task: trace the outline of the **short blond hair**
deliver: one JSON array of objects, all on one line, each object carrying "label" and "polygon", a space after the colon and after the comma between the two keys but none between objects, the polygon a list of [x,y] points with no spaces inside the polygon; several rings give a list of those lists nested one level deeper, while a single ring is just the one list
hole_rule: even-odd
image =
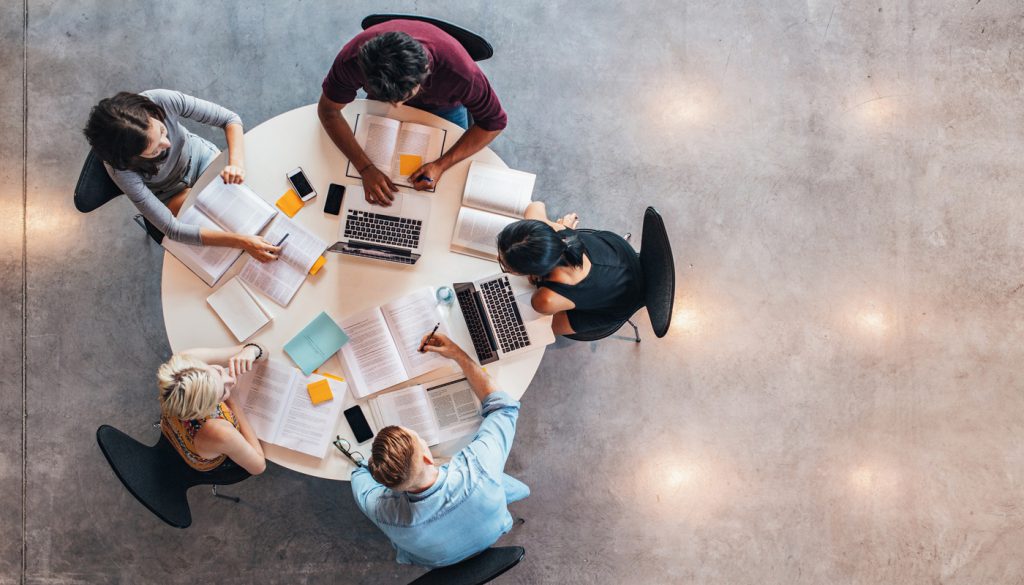
[{"label": "short blond hair", "polygon": [[164,416],[183,420],[202,419],[214,414],[223,394],[223,384],[209,371],[209,367],[205,362],[187,355],[176,354],[158,368],[157,377],[161,410]]},{"label": "short blond hair", "polygon": [[397,488],[408,482],[414,469],[414,459],[416,452],[417,441],[412,434],[398,426],[391,425],[383,428],[377,433],[372,446],[372,454],[367,466],[373,478],[380,483],[390,488]]}]

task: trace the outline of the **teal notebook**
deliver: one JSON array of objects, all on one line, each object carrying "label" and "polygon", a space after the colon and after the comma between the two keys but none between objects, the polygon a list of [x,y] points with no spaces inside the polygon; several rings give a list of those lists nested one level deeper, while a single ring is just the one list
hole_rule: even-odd
[{"label": "teal notebook", "polygon": [[339,350],[343,345],[349,341],[349,337],[328,314],[322,312],[311,321],[304,329],[284,346],[284,350],[307,377]]}]

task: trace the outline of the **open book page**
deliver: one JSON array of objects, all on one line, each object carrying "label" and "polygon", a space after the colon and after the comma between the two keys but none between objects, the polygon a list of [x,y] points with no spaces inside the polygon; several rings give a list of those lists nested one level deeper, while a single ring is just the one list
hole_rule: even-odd
[{"label": "open book page", "polygon": [[432,288],[426,287],[381,306],[381,310],[388,325],[409,378],[416,377],[439,368],[450,368],[451,361],[435,353],[418,351],[424,335],[428,335],[439,322],[438,332],[448,335],[449,331],[439,307]]},{"label": "open book page", "polygon": [[263,237],[268,241],[276,244],[288,233],[288,239],[283,243],[280,257],[276,260],[264,263],[249,257],[239,276],[245,283],[262,292],[281,306],[287,306],[305,280],[310,268],[328,246],[325,242],[283,215],[279,215]]},{"label": "open book page", "polygon": [[[388,118],[366,114],[358,114],[356,122],[355,138],[375,167],[386,173],[391,168],[399,133],[400,122]],[[358,172],[349,162],[349,175],[359,177]]]},{"label": "open book page", "polygon": [[463,206],[459,211],[452,239],[452,251],[463,252],[467,251],[474,255],[493,260],[498,258],[497,237],[503,228],[517,220],[510,217]]},{"label": "open book page", "polygon": [[314,263],[324,252],[328,246],[327,242],[321,239],[296,222],[281,214],[276,219],[263,237],[272,244],[276,244],[287,234],[287,238],[282,245],[281,253],[278,261],[282,261],[292,265],[303,273],[307,273]]},{"label": "open book page", "polygon": [[255,362],[251,371],[242,376],[233,392],[234,397],[241,403],[244,412],[257,435],[260,439],[271,443],[275,442],[278,425],[288,405],[289,393],[295,377],[302,377],[296,369],[282,362],[271,359]]},{"label": "open book page", "polygon": [[468,173],[462,203],[468,206],[521,219],[530,202],[536,178],[534,174],[484,163],[473,160]]},{"label": "open book page", "polygon": [[231,279],[206,299],[208,303],[221,319],[239,342],[243,342],[265,325],[272,319],[272,315],[254,297],[237,277]]},{"label": "open book page", "polygon": [[[235,248],[212,246],[193,246],[165,238],[162,245],[207,283],[210,287],[228,270],[237,258],[241,255],[242,251]],[[183,223],[197,225],[201,228],[217,231],[223,231],[211,219],[194,205],[180,214],[179,219]]]},{"label": "open book page", "polygon": [[284,307],[288,305],[301,285],[305,280],[306,273],[301,271],[290,264],[280,259],[266,263],[262,263],[250,257],[244,265],[238,276],[242,281],[265,294],[276,303]]},{"label": "open book page", "polygon": [[201,191],[197,197],[195,206],[198,207],[226,231],[251,235],[259,233],[278,212],[245,184],[226,184],[219,178],[214,180]]},{"label": "open book page", "polygon": [[341,353],[343,365],[354,396],[359,399],[409,379],[397,348],[380,309],[376,307],[348,317],[339,323],[351,340],[341,348]]},{"label": "open book page", "polygon": [[444,442],[462,437],[476,432],[484,418],[480,415],[481,405],[466,378],[453,381],[427,388],[426,393],[432,405],[438,429],[438,442]]},{"label": "open book page", "polygon": [[409,122],[403,122],[400,128],[393,158],[389,171],[392,179],[397,184],[411,186],[412,182],[408,180],[409,175],[425,163],[433,161],[440,157],[445,134],[443,130],[420,124]]},{"label": "open book page", "polygon": [[437,428],[433,410],[422,385],[416,385],[407,388],[387,393],[372,399],[372,403],[377,412],[381,426],[397,425],[406,427],[415,431],[430,445],[435,445],[439,442]]},{"label": "open book page", "polygon": [[[321,458],[326,454],[347,390],[347,383],[315,375],[308,378],[298,374],[295,379],[290,399],[286,407],[275,438],[273,442],[278,445],[316,457]],[[327,379],[334,399],[316,405],[312,403],[306,385],[321,379]]]}]

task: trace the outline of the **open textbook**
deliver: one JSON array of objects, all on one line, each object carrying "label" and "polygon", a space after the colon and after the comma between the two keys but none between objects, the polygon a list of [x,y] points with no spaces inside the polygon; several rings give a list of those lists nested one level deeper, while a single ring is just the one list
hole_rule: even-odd
[{"label": "open textbook", "polygon": [[[355,138],[375,167],[384,173],[397,185],[411,187],[408,177],[422,165],[440,158],[443,151],[447,135],[446,130],[411,122],[401,122],[389,118],[367,114],[358,114],[356,119],[354,133]],[[358,171],[350,161],[345,175],[354,178],[360,178]]]},{"label": "open textbook", "polygon": [[468,173],[462,203],[456,222],[450,247],[452,251],[496,261],[498,253],[496,241],[498,235],[504,227],[522,217],[531,200],[536,175],[473,160]]},{"label": "open textbook", "polygon": [[240,279],[252,287],[262,292],[281,306],[287,306],[305,279],[310,269],[327,247],[327,243],[282,214],[277,217],[263,237],[272,244],[276,244],[287,234],[278,259],[274,261],[263,263],[251,258],[247,261],[239,275]]},{"label": "open textbook", "polygon": [[482,421],[481,404],[465,378],[459,378],[408,387],[372,398],[368,401],[369,409],[377,429],[392,425],[402,426],[415,430],[430,446],[456,439],[476,432]]},{"label": "open textbook", "polygon": [[[220,179],[215,179],[197,195],[195,203],[179,215],[179,221],[215,231],[225,231],[250,235],[258,234],[277,213],[276,209],[260,197],[246,185],[226,184]],[[212,246],[194,246],[164,238],[162,246],[197,275],[208,285],[212,286],[223,276],[242,253],[241,249]]]},{"label": "open textbook", "polygon": [[354,314],[338,322],[351,339],[341,350],[342,365],[355,398],[362,398],[429,372],[443,368],[451,369],[451,361],[435,353],[418,351],[422,340],[440,322],[439,332],[448,334],[448,329],[431,288],[427,287],[380,306]]},{"label": "open textbook", "polygon": [[229,280],[207,298],[207,302],[234,335],[238,342],[243,342],[273,319],[273,315],[247,288],[236,276]]},{"label": "open textbook", "polygon": [[[341,410],[347,387],[346,383],[314,374],[306,378],[298,369],[276,360],[269,359],[254,363],[253,370],[240,377],[232,393],[250,422],[258,437],[264,441],[320,458],[326,454]],[[313,405],[306,386],[321,379],[327,380],[334,398],[324,403]]]}]

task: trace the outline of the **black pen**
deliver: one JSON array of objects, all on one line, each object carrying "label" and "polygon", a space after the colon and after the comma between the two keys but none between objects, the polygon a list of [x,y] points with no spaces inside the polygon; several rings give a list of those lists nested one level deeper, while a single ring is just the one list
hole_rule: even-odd
[{"label": "black pen", "polygon": [[425,181],[433,184],[433,180],[425,175],[420,175],[416,180],[416,182]]},{"label": "black pen", "polygon": [[432,331],[425,340],[424,340],[419,349],[420,353],[424,352],[424,349],[429,341],[431,341],[434,335],[439,327],[440,323],[438,322]]},{"label": "black pen", "polygon": [[290,233],[286,233],[281,239],[275,246],[276,247],[280,247],[290,235]]}]

